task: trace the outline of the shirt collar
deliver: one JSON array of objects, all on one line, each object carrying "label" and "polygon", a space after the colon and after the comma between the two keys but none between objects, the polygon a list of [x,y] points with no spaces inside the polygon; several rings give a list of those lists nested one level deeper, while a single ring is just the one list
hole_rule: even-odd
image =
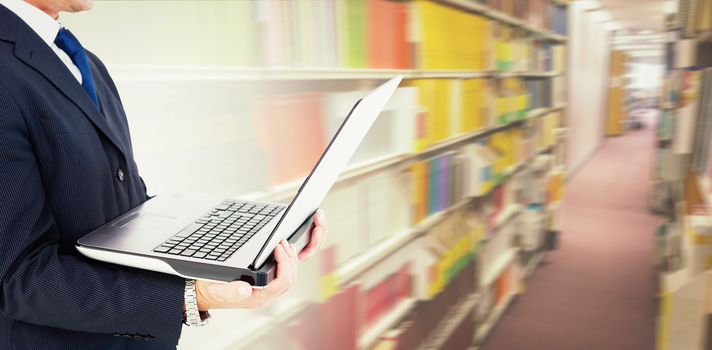
[{"label": "shirt collar", "polygon": [[56,20],[41,10],[21,0],[0,0],[0,4],[4,6],[21,18],[40,38],[50,46],[52,46],[57,35],[62,25]]}]

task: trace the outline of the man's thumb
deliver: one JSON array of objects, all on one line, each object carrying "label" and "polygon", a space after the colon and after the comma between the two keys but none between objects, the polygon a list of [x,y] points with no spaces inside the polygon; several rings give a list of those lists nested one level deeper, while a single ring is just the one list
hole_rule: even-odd
[{"label": "man's thumb", "polygon": [[231,282],[235,285],[234,288],[235,294],[240,298],[244,298],[249,297],[252,293],[253,289],[252,288],[248,283],[240,281],[235,281],[237,282]]}]

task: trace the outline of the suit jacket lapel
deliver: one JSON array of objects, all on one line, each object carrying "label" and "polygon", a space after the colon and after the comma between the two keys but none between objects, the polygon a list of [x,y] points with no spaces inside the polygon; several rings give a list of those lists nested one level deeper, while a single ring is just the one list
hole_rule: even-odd
[{"label": "suit jacket lapel", "polygon": [[19,19],[16,27],[15,50],[15,56],[42,74],[46,78],[71,101],[84,112],[84,114],[93,124],[100,131],[126,156],[126,149],[118,136],[112,130],[105,119],[98,110],[87,93],[71,74],[64,64],[44,42],[26,25]]}]

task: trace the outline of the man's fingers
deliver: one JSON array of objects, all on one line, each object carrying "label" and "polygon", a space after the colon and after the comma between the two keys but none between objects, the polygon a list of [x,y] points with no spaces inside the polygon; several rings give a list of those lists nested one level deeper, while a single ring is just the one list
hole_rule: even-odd
[{"label": "man's fingers", "polygon": [[297,254],[298,255],[295,245],[287,243],[287,247],[292,264],[291,268],[292,276],[291,282],[290,286],[294,284],[296,281],[298,274],[298,267],[299,261]]},{"label": "man's fingers", "polygon": [[248,283],[241,281],[236,281],[228,283],[201,282],[201,290],[205,289],[205,294],[209,295],[214,304],[224,307],[245,307],[252,308],[263,307],[269,304],[277,297],[289,289],[293,284],[297,277],[298,258],[296,248],[290,245],[286,240],[283,240],[275,247],[274,254],[277,265],[276,278],[264,289],[254,289]]},{"label": "man's fingers", "polygon": [[310,240],[306,248],[299,253],[299,257],[300,261],[304,261],[308,259],[317,251],[323,240],[324,232],[323,228],[319,226],[312,229]]},{"label": "man's fingers", "polygon": [[275,289],[280,294],[284,291],[291,285],[293,278],[293,263],[292,259],[289,255],[289,250],[291,250],[288,246],[285,240],[280,242],[275,250],[275,256],[277,264],[277,275],[275,280],[271,282],[267,289]]},{"label": "man's fingers", "polygon": [[327,221],[325,213],[323,209],[319,209],[316,214],[315,217],[315,225],[327,229],[328,225],[328,221]]}]

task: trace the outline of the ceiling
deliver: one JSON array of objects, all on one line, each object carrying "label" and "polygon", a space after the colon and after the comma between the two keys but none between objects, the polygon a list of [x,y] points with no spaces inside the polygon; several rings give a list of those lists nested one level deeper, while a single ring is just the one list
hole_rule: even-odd
[{"label": "ceiling", "polygon": [[643,31],[651,30],[658,33],[664,29],[664,12],[666,0],[597,0],[600,4],[601,9],[609,13],[614,21],[618,23],[627,31],[631,34]]},{"label": "ceiling", "polygon": [[606,23],[610,28],[615,30],[612,42],[614,48],[628,51],[630,55],[634,53],[642,57],[649,56],[659,56],[662,52],[663,33],[665,26],[665,10],[678,6],[674,0],[584,0],[590,9],[596,12],[601,21]]}]

